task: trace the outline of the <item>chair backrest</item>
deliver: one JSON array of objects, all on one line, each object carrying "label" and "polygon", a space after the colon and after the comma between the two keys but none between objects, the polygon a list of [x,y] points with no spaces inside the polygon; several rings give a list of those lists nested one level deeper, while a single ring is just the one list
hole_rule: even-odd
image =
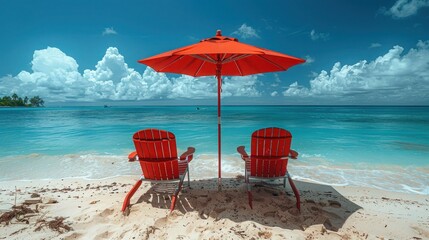
[{"label": "chair backrest", "polygon": [[172,133],[164,130],[154,129],[145,129],[137,132],[133,135],[133,140],[139,160],[145,179],[162,180],[178,179],[179,177],[178,159],[175,135]]},{"label": "chair backrest", "polygon": [[[251,143],[251,152],[250,175],[257,177],[283,177],[286,173],[288,160],[283,158],[289,156],[292,136],[290,132],[281,128],[272,127],[257,130],[252,134]],[[282,157],[283,159],[278,159]]]}]

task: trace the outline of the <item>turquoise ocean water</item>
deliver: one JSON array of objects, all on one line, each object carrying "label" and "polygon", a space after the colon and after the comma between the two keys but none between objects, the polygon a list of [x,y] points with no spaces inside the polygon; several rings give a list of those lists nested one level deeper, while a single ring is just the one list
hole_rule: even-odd
[{"label": "turquoise ocean water", "polygon": [[[236,152],[236,146],[243,145],[249,150],[250,136],[253,131],[260,128],[275,126],[288,129],[293,134],[292,147],[300,153],[299,160],[289,162],[289,171],[294,179],[305,180],[334,185],[366,186],[396,191],[429,194],[429,107],[295,106],[222,106],[222,164],[223,176],[232,177],[243,173],[244,164]],[[196,156],[192,163],[191,178],[217,178],[217,106],[180,106],[168,107],[142,106],[140,107],[120,107],[0,108],[0,181],[14,180],[51,179],[81,177],[94,179],[120,175],[139,175],[141,172],[137,163],[127,163],[127,154],[133,150],[132,135],[137,130],[147,128],[159,128],[171,131],[176,134],[179,151],[183,151],[189,146],[196,147]]]}]

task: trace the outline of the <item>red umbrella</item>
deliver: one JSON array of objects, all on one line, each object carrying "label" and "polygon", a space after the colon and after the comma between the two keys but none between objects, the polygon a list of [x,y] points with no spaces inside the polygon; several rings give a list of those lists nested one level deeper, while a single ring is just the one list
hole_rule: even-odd
[{"label": "red umbrella", "polygon": [[227,37],[222,35],[220,30],[218,30],[216,36],[202,40],[198,43],[170,51],[138,61],[149,66],[158,72],[185,74],[195,77],[206,76],[216,76],[218,83],[218,183],[221,184],[221,87],[222,83],[221,76],[241,76],[269,72],[284,71],[293,66],[305,62],[305,60],[283,54],[273,51],[241,43],[235,38]]}]

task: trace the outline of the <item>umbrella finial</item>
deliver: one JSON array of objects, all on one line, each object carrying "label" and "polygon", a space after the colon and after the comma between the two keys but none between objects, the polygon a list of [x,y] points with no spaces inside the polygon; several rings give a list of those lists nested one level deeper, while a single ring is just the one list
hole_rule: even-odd
[{"label": "umbrella finial", "polygon": [[217,36],[222,36],[221,30],[217,30],[216,35]]}]

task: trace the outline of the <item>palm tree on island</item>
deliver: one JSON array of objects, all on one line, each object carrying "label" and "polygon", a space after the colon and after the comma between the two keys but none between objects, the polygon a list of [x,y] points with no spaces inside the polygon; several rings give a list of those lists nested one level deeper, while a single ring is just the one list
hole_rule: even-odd
[{"label": "palm tree on island", "polygon": [[19,97],[15,92],[12,96],[3,96],[0,100],[0,106],[3,107],[43,107],[44,105],[44,100],[38,96],[35,96],[30,99],[26,96],[23,98]]}]

